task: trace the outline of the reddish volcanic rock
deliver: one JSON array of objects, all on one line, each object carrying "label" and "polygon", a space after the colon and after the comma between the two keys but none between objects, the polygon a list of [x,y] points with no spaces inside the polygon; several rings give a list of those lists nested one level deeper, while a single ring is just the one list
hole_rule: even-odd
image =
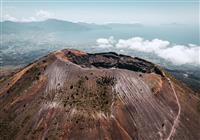
[{"label": "reddish volcanic rock", "polygon": [[40,139],[49,140],[54,139],[85,140],[94,140],[98,139],[107,140],[196,140],[200,139],[200,113],[197,108],[200,103],[200,99],[193,95],[193,91],[185,87],[154,64],[139,58],[135,58],[110,52],[106,53],[90,54],[76,50],[68,49],[52,53],[47,56],[40,59],[10,75],[1,76],[0,83],[0,139]]}]

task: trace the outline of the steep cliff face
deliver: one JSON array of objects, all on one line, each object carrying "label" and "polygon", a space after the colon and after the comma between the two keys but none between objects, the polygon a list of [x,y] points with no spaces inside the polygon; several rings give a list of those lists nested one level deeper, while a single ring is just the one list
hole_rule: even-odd
[{"label": "steep cliff face", "polygon": [[196,140],[200,139],[200,99],[193,95],[191,90],[184,86],[178,81],[161,70],[154,64],[141,59],[112,53],[89,54],[81,51],[67,49],[60,51],[54,52],[16,72],[6,76],[6,78],[1,78],[0,83],[0,139],[46,139],[93,140],[99,139],[104,140]]}]

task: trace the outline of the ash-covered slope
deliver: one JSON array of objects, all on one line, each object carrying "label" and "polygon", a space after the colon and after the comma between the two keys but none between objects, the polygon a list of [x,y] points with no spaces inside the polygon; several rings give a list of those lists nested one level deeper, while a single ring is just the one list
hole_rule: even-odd
[{"label": "ash-covered slope", "polygon": [[70,50],[65,50],[54,52],[43,58],[10,75],[0,79],[0,139],[37,139],[52,140],[50,139],[88,140],[162,140],[196,140],[200,139],[200,112],[197,110],[200,103],[200,99],[193,95],[191,90],[183,86],[175,79],[161,70],[155,65],[142,59],[111,53],[89,54],[75,50]]}]

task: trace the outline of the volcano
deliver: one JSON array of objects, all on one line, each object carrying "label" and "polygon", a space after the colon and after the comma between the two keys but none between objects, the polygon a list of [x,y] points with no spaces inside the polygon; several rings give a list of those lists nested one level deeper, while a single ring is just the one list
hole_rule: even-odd
[{"label": "volcano", "polygon": [[111,52],[93,54],[71,49],[65,49],[54,52],[18,70],[0,77],[0,139],[5,140],[9,140],[13,139],[20,140],[26,139],[29,140],[55,140],[59,139],[68,140],[200,140],[200,98],[194,95],[192,90],[177,80],[158,66],[145,60],[136,57],[132,57]]}]

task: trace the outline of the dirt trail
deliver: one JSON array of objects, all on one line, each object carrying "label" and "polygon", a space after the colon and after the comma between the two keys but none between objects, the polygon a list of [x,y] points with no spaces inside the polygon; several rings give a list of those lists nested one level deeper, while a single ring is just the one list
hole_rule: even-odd
[{"label": "dirt trail", "polygon": [[181,106],[176,92],[174,88],[173,84],[169,78],[167,78],[168,81],[172,89],[176,99],[178,105],[179,111],[178,109],[178,113],[174,121],[173,125],[169,134],[166,140],[170,140],[173,135],[174,135],[176,131],[176,127],[178,126],[180,116],[181,110]]}]

